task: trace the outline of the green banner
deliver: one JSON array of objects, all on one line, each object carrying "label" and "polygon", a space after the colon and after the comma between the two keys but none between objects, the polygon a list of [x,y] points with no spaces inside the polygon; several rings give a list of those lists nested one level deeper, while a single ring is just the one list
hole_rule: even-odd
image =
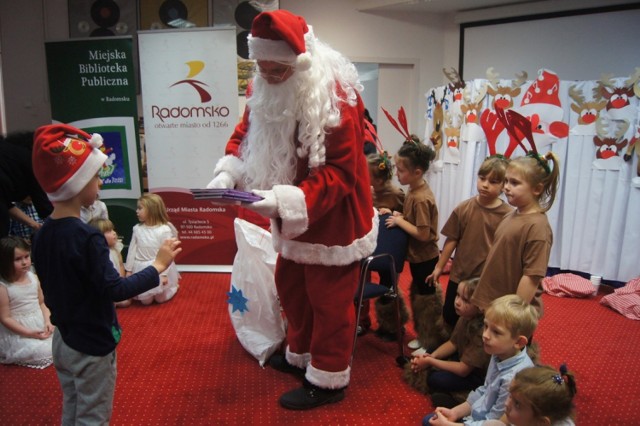
[{"label": "green banner", "polygon": [[46,54],[50,88],[52,115],[54,120],[66,123],[83,119],[102,117],[127,116],[137,119],[136,82],[134,70],[131,37],[111,37],[107,38],[86,39],[46,43]]},{"label": "green banner", "polygon": [[137,79],[134,70],[133,43],[132,36],[80,39],[46,43],[45,47],[53,122],[66,123],[91,133],[100,133],[104,140],[103,149],[108,158],[99,174],[103,182],[100,197],[108,205],[110,217],[127,242],[132,226],[138,221],[135,214],[136,200],[140,197],[142,189],[137,106]]}]

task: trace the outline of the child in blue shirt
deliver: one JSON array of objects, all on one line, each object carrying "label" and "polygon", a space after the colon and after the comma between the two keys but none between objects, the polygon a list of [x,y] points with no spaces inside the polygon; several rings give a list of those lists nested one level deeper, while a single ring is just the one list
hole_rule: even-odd
[{"label": "child in blue shirt", "polygon": [[181,250],[177,239],[166,240],[152,265],[125,279],[121,277],[110,261],[108,248],[104,235],[97,229],[80,220],[80,207],[91,205],[95,200],[101,183],[98,173],[107,157],[99,148],[102,144],[102,138],[99,134],[90,135],[83,131],[64,124],[41,126],[34,135],[33,161],[34,174],[50,200],[54,203],[54,209],[34,238],[32,253],[46,303],[50,310],[52,324],[56,326],[53,336],[53,361],[63,393],[62,424],[108,424],[111,416],[116,376],[116,358],[115,349],[121,334],[114,307],[114,302],[128,299],[158,285],[160,276]]},{"label": "child in blue shirt", "polygon": [[452,408],[437,407],[434,413],[427,415],[423,420],[423,425],[452,425],[481,426],[485,420],[501,418],[505,412],[505,406],[509,393],[509,386],[516,373],[534,364],[526,353],[526,346],[538,323],[538,314],[534,307],[516,295],[505,295],[493,301],[485,313],[483,339],[485,351],[492,356],[484,384],[470,393],[466,401]]}]

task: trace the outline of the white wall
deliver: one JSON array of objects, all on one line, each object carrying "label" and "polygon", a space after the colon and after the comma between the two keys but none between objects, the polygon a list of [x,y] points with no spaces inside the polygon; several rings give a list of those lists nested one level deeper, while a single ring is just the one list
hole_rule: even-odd
[{"label": "white wall", "polygon": [[396,152],[401,137],[388,123],[381,113],[380,107],[384,107],[394,114],[401,105],[405,107],[409,120],[410,131],[423,136],[425,124],[423,116],[426,104],[424,94],[429,88],[442,83],[443,44],[443,23],[441,19],[417,19],[406,14],[393,14],[387,13],[383,16],[356,11],[354,1],[340,0],[280,0],[280,7],[305,17],[308,23],[313,26],[316,36],[354,61],[361,62],[372,62],[388,65],[387,70],[380,72],[377,122],[379,135],[388,152]]}]

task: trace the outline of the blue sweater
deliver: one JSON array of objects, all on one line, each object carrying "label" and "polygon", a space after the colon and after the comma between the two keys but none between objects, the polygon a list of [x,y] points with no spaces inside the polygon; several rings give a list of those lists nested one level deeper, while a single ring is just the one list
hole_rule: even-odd
[{"label": "blue sweater", "polygon": [[46,304],[51,312],[51,321],[58,329],[65,343],[76,351],[95,356],[105,356],[114,350],[120,338],[121,329],[118,323],[113,302],[125,300],[159,285],[159,274],[152,265],[127,278],[122,278],[113,266],[109,258],[109,250],[103,234],[98,230],[84,223],[80,219],[70,217],[59,219],[47,219],[41,229],[36,233],[33,244],[32,253],[37,274],[40,280]]}]

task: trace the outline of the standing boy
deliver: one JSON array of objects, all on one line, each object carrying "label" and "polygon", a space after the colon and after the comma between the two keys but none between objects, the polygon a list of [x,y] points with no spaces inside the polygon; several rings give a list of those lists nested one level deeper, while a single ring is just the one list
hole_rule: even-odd
[{"label": "standing boy", "polygon": [[121,278],[109,259],[109,249],[103,234],[80,220],[80,208],[94,203],[101,183],[98,173],[107,157],[99,148],[102,144],[102,137],[97,134],[92,135],[68,125],[55,124],[41,127],[34,134],[33,163],[34,174],[54,206],[54,210],[34,238],[33,255],[47,305],[51,312],[51,321],[56,327],[53,338],[53,360],[63,393],[62,425],[91,424],[108,424],[111,416],[116,374],[116,346],[120,339],[121,329],[118,323],[113,302],[124,300],[157,286],[159,282],[159,274],[165,270],[181,250],[176,239],[165,241],[153,264],[129,278]]},{"label": "standing boy", "polygon": [[485,313],[483,340],[485,353],[491,354],[491,358],[484,384],[470,393],[466,401],[453,408],[436,407],[435,413],[427,415],[423,420],[423,425],[454,425],[481,426],[485,420],[501,418],[505,411],[505,407],[511,381],[517,372],[534,364],[526,353],[527,342],[537,326],[538,316],[536,309],[516,295],[506,295],[493,301]]}]

